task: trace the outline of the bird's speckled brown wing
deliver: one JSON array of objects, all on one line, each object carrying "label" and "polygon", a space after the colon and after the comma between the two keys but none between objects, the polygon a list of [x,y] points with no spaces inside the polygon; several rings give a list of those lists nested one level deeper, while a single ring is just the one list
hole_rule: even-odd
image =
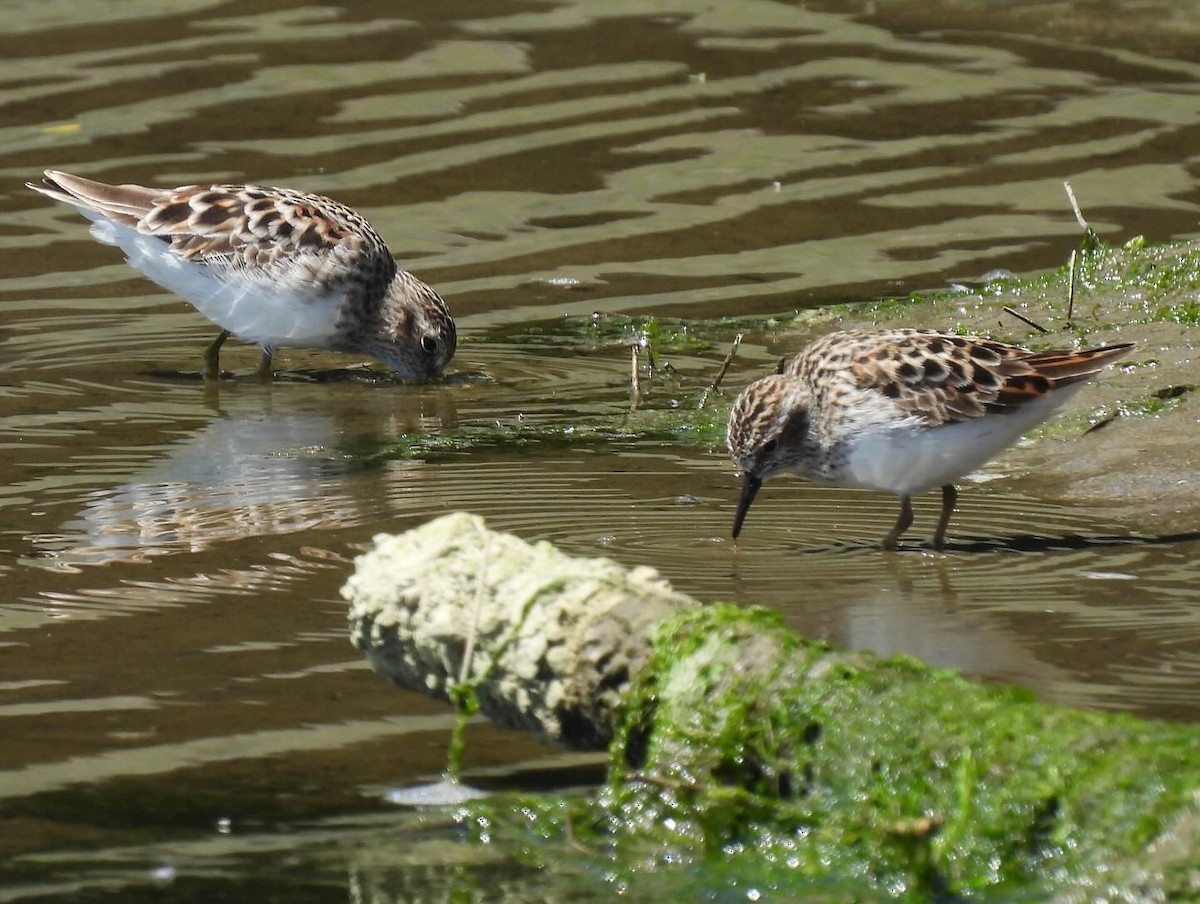
[{"label": "bird's speckled brown wing", "polygon": [[397,268],[383,240],[357,212],[330,199],[279,188],[227,185],[187,186],[171,189],[152,189],[134,185],[110,185],[51,170],[41,185],[30,186],[53,197],[166,241],[179,258],[256,281],[333,288],[350,274],[378,281],[380,292],[389,283]]},{"label": "bird's speckled brown wing", "polygon": [[819,371],[837,370],[844,379],[850,379],[858,389],[876,392],[890,400],[901,413],[918,417],[932,426],[1011,411],[1025,403],[1089,378],[1109,363],[1127,354],[1134,347],[1130,343],[1083,350],[1058,350],[1037,352],[981,338],[917,330],[863,330],[829,334],[810,345],[784,369],[786,373],[812,381]]}]

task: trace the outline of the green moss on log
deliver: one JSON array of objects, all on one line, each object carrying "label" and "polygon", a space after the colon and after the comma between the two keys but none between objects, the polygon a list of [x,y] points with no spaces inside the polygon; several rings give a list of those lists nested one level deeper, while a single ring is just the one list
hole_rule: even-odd
[{"label": "green moss on log", "polygon": [[660,627],[652,660],[628,698],[614,752],[604,820],[624,838],[687,858],[700,849],[714,856],[745,852],[758,864],[787,864],[782,877],[855,876],[873,888],[963,894],[999,888],[1050,893],[1104,887],[1116,878],[1178,899],[1200,894],[1197,850],[1154,861],[1152,854],[1196,815],[1200,781],[1200,737],[1193,728],[1040,704],[1025,691],[983,686],[903,657],[879,661],[797,638],[772,613],[717,606],[679,614]]}]

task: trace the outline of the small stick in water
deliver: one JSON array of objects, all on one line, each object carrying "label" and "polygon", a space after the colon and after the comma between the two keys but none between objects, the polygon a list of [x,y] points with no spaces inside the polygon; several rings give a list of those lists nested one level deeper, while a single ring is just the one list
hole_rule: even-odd
[{"label": "small stick in water", "polygon": [[1069,182],[1064,181],[1063,185],[1075,216],[1080,227],[1086,233],[1092,234],[1093,232],[1083,215],[1077,199]]},{"label": "small stick in water", "polygon": [[720,365],[711,385],[702,393],[698,408],[703,409],[709,396],[718,390],[721,383],[724,378],[731,363],[739,348],[743,338],[743,334],[738,332],[733,341],[731,347]]},{"label": "small stick in water", "polygon": [[1075,291],[1075,285],[1078,262],[1077,250],[1072,250],[1069,261],[1068,290],[1068,305],[1066,315],[1066,323],[1064,328],[1070,328],[1072,324],[1073,310]]},{"label": "small stick in water", "polygon": [[632,345],[631,366],[631,411],[637,408],[640,398],[640,345],[637,341]]},{"label": "small stick in water", "polygon": [[716,391],[723,379],[732,361],[738,350],[743,339],[743,333],[737,333],[729,350],[721,364],[710,388],[710,391]]},{"label": "small stick in water", "polygon": [[1045,328],[1028,317],[1022,314],[1010,306],[1006,306],[1001,309],[1044,334],[1050,332],[1047,328]]}]

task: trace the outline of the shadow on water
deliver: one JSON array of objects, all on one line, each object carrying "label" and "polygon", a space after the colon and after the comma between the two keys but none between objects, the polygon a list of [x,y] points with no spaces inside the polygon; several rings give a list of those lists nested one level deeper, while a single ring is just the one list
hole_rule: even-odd
[{"label": "shadow on water", "polygon": [[1094,550],[1098,548],[1140,546],[1164,546],[1175,547],[1181,544],[1200,542],[1200,531],[1155,536],[1085,536],[1073,535],[1057,537],[1030,535],[1016,535],[991,541],[947,543],[948,550],[967,552],[1007,551],[1018,552],[1047,552],[1061,550]]},{"label": "shadow on water", "polygon": [[[1022,534],[977,540],[947,539],[943,555],[956,554],[1009,552],[1016,553],[1041,553],[1066,550],[1092,550],[1108,548],[1147,546],[1175,546],[1200,542],[1200,531],[1152,536],[1132,535],[1073,535],[1053,536]],[[879,554],[879,544],[861,543],[806,547],[794,551],[799,554],[824,556],[830,554]],[[930,552],[927,542],[901,540],[896,554]]]},{"label": "shadow on water", "polygon": [[[275,371],[269,383],[357,383],[367,385],[389,385],[400,386],[429,385],[430,381],[419,381],[399,376],[392,372],[378,369],[373,365],[364,364],[358,366],[338,368],[317,368]],[[188,371],[157,369],[149,369],[141,372],[147,378],[185,383],[210,382],[202,371]],[[476,382],[488,382],[493,378],[482,372],[467,373],[455,372],[432,382],[437,385],[452,385]],[[264,383],[255,374],[238,374],[223,370],[217,385],[232,383]]]},{"label": "shadow on water", "polygon": [[[0,579],[0,898],[7,900],[401,900],[463,891],[475,900],[522,899],[531,877],[525,866],[464,851],[453,823],[389,807],[385,789],[437,779],[453,715],[377,680],[347,642],[341,588],[353,557],[373,537],[460,508],[482,513],[494,528],[632,565],[652,565],[689,594],[776,607],[802,633],[1027,685],[1051,700],[1193,721],[1200,718],[1200,607],[1194,573],[1200,533],[1136,534],[1102,509],[1030,499],[999,478],[971,487],[954,519],[948,555],[879,555],[874,545],[895,517],[891,499],[788,482],[764,495],[736,557],[727,538],[738,486],[716,430],[679,436],[660,425],[696,400],[739,331],[747,334],[713,411],[752,375],[768,372],[795,337],[760,315],[826,302],[860,300],[1059,265],[1079,238],[1060,186],[1068,178],[1101,235],[1162,240],[1194,235],[1200,199],[1189,149],[1200,139],[1200,45],[1141,31],[1121,3],[1087,13],[1122,31],[1119,49],[1086,39],[1104,30],[1053,27],[992,4],[706,4],[673,0],[634,10],[628,3],[416,4],[394,19],[361,5],[301,7],[281,1],[94,4],[49,0],[10,9],[0,41],[0,170],[6,177],[0,226]],[[331,354],[282,349],[271,386],[254,380],[255,349],[226,348],[230,378],[203,387],[198,367],[213,327],[90,240],[84,220],[15,187],[49,166],[117,182],[255,181],[321,191],[364,211],[405,266],[437,287],[456,315],[461,343],[447,380],[419,385]],[[595,778],[526,739],[473,723],[466,768],[498,787],[563,787]],[[669,364],[643,380],[639,411],[630,413],[630,344],[658,328]],[[613,889],[561,858],[550,878],[580,896]],[[1052,22],[1069,22],[1072,4],[1053,4]]]}]

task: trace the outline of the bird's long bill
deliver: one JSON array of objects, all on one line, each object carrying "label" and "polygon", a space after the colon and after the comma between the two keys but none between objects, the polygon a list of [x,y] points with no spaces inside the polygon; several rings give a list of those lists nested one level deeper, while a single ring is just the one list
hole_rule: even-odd
[{"label": "bird's long bill", "polygon": [[745,518],[756,495],[762,485],[763,481],[751,473],[747,472],[744,479],[732,529],[732,538],[736,541],[741,531]]}]

